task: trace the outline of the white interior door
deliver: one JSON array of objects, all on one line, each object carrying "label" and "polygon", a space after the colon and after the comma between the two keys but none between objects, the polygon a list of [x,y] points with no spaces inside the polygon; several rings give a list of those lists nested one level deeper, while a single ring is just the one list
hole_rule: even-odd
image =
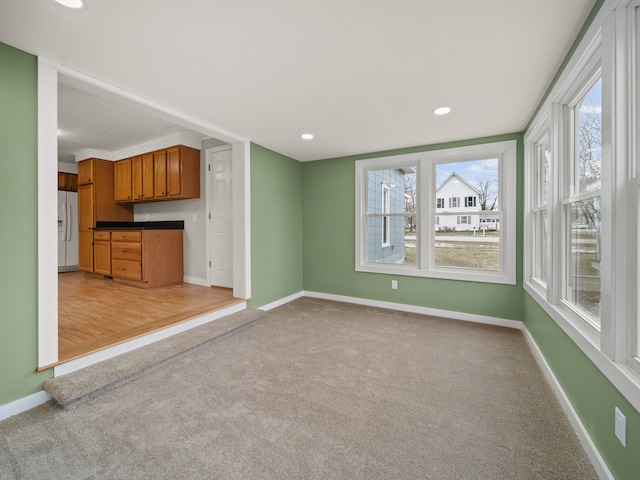
[{"label": "white interior door", "polygon": [[207,149],[207,156],[208,172],[212,195],[210,226],[212,244],[210,249],[211,255],[210,263],[211,275],[211,285],[233,288],[233,254],[232,231],[233,224],[232,211],[232,151],[230,146],[223,149],[219,147]]}]

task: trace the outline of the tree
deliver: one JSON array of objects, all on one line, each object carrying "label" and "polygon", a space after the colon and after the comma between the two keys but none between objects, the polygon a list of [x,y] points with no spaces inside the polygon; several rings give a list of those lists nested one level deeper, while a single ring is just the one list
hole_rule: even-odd
[{"label": "tree", "polygon": [[582,105],[580,109],[578,125],[577,146],[578,153],[577,160],[577,189],[576,194],[578,194],[599,189],[601,185],[601,164],[602,138],[601,125],[602,121],[600,109],[590,105]]},{"label": "tree", "polygon": [[[405,213],[416,213],[417,196],[416,187],[416,177],[415,172],[404,176],[405,181],[404,185],[405,203]],[[415,215],[406,216],[407,224],[405,228],[411,232],[414,232],[416,226],[415,223]]]},{"label": "tree", "polygon": [[[577,148],[575,188],[577,194],[588,192],[593,192],[601,188],[602,168],[602,117],[600,105],[588,103],[586,97],[579,109],[579,113],[577,125]],[[595,198],[577,203],[579,219],[580,223],[585,223],[590,228],[595,230],[596,244],[596,259],[600,260],[600,197]],[[597,102],[601,104],[601,99]]]},{"label": "tree", "polygon": [[480,193],[479,198],[480,205],[482,210],[495,210],[497,205],[498,196],[497,185],[495,178],[484,177],[476,181],[476,187]]}]

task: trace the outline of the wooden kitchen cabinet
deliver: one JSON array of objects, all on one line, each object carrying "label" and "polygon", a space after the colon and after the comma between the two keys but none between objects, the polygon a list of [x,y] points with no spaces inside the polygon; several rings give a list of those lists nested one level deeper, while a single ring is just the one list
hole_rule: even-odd
[{"label": "wooden kitchen cabinet", "polygon": [[130,202],[132,199],[132,159],[129,158],[115,162],[114,165],[114,200],[117,202]]},{"label": "wooden kitchen cabinet", "polygon": [[62,172],[58,172],[58,190],[67,191],[77,191],[78,187],[78,176],[77,174]]},{"label": "wooden kitchen cabinet", "polygon": [[129,202],[187,199],[200,197],[200,151],[189,147],[179,145],[123,160],[116,162],[115,181],[114,189],[116,202],[124,203]]},{"label": "wooden kitchen cabinet", "polygon": [[134,231],[111,231],[111,274],[114,279],[139,287],[151,287],[182,283],[184,274],[183,263],[183,230],[138,230]]},{"label": "wooden kitchen cabinet", "polygon": [[95,164],[93,160],[96,159],[88,159],[78,163],[78,185],[82,185],[89,184],[93,183],[94,175],[94,168]]},{"label": "wooden kitchen cabinet", "polygon": [[153,153],[154,175],[153,173],[154,181],[154,198],[161,198],[166,197],[166,150],[161,150]]},{"label": "wooden kitchen cabinet", "polygon": [[89,229],[85,230],[79,230],[78,237],[78,266],[79,270],[87,272],[93,272],[93,232]]},{"label": "wooden kitchen cabinet", "polygon": [[134,157],[131,160],[132,172],[132,199],[135,201],[149,200],[154,198],[154,174],[153,153],[148,153],[143,155]]},{"label": "wooden kitchen cabinet", "polygon": [[96,221],[133,221],[133,206],[129,204],[117,204],[114,200],[114,162],[98,159],[89,159],[78,163],[78,227],[79,269],[86,272],[94,272],[94,238],[92,230],[96,225]]},{"label": "wooden kitchen cabinet", "polygon": [[110,232],[102,231],[93,231],[94,249],[94,273],[110,276],[111,274],[111,249]]},{"label": "wooden kitchen cabinet", "polygon": [[[195,149],[180,145],[175,147],[167,148],[166,153],[166,166],[159,170],[164,170],[165,177],[160,179],[160,174],[156,174],[156,181],[165,186],[164,192],[163,196],[170,199],[183,198],[200,198],[200,151]],[[158,188],[156,188],[156,196],[158,196]]]},{"label": "wooden kitchen cabinet", "polygon": [[78,246],[79,250],[78,265],[79,270],[89,272],[93,272],[93,234],[92,230],[95,225],[94,214],[94,188],[93,184],[86,184],[78,186],[78,227],[79,231],[78,238]]}]

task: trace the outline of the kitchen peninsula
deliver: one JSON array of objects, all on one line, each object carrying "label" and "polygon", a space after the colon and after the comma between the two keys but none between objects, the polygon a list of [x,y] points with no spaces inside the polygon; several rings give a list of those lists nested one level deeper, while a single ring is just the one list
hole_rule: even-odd
[{"label": "kitchen peninsula", "polygon": [[183,283],[183,237],[184,221],[141,222],[99,221],[93,229],[94,253],[94,272],[137,287],[152,287]]}]

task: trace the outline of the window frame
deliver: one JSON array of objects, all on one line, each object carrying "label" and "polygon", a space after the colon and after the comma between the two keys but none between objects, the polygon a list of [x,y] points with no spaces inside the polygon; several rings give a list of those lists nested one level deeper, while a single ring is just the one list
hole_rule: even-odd
[{"label": "window frame", "polygon": [[390,200],[390,186],[388,182],[381,182],[382,205],[381,203],[382,210],[381,215],[382,213],[381,230],[382,248],[391,247],[391,233]]},{"label": "window frame", "polygon": [[[359,160],[355,161],[356,184],[355,221],[356,227],[355,258],[355,271],[362,272],[401,275],[516,285],[516,194],[517,140],[496,142]],[[497,271],[455,267],[435,267],[434,246],[435,240],[436,198],[435,172],[437,164],[487,159],[498,158],[499,178],[499,204],[506,207],[501,211],[500,244],[500,263]],[[416,215],[417,229],[416,264],[396,264],[372,262],[367,262],[367,236],[366,223],[367,201],[367,171],[374,170],[405,167],[416,165],[417,210]],[[438,216],[444,215],[438,211]]]},{"label": "window frame", "polygon": [[[542,117],[535,128],[531,130],[525,138],[525,179],[525,211],[524,232],[525,244],[534,244],[530,248],[530,254],[524,256],[524,278],[529,280],[534,288],[538,290],[542,296],[546,297],[547,288],[551,281],[548,277],[551,260],[550,252],[549,199],[552,194],[551,176],[546,179],[546,198],[542,199],[542,186],[541,149],[545,143],[550,155],[548,166],[549,176],[554,163],[552,136],[547,113],[543,112]],[[547,216],[547,226],[544,241],[546,245],[545,250],[536,242],[542,238],[539,234],[540,220],[544,212]]]}]

